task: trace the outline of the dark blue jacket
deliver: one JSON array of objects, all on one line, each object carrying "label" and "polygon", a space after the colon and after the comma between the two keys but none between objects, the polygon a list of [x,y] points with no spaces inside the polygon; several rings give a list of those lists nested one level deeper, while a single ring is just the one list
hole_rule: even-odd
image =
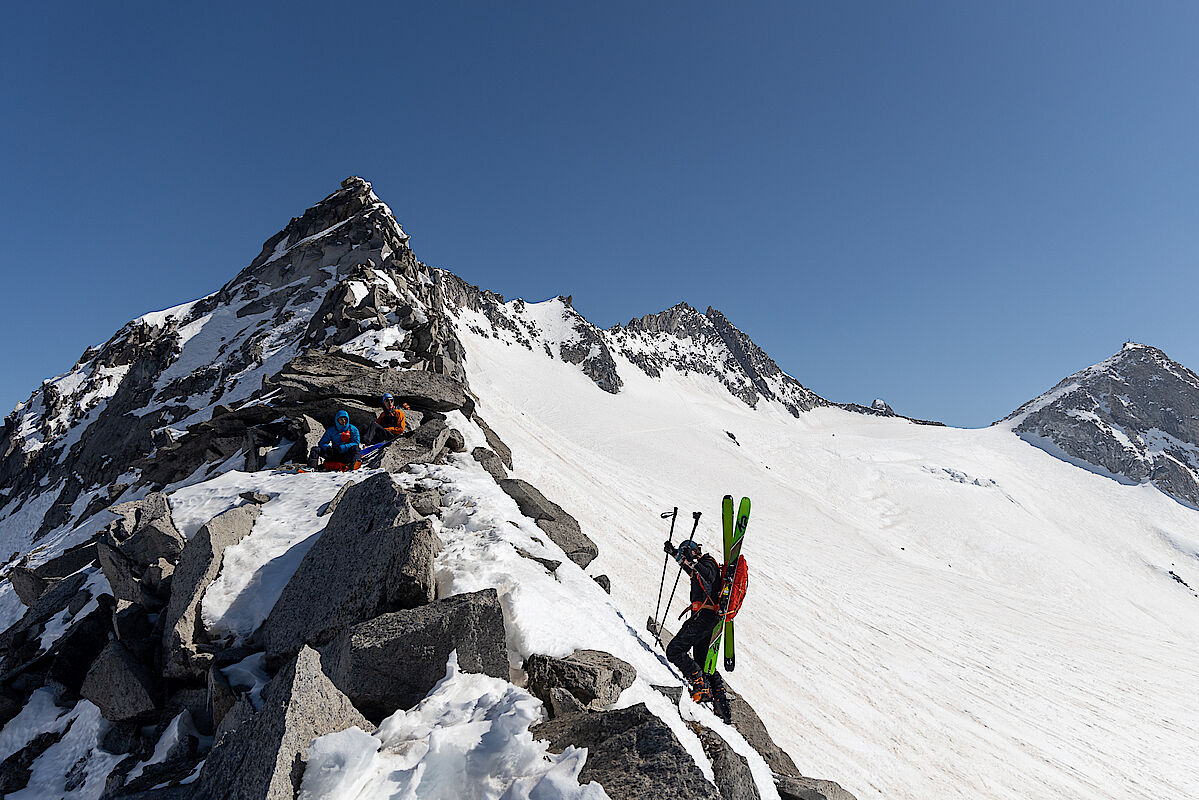
[{"label": "dark blue jacket", "polygon": [[[359,430],[353,425],[349,423],[348,416],[344,416],[345,426],[339,424],[344,414],[339,414],[334,426],[327,429],[319,444],[322,449],[328,447],[339,453],[344,453],[352,447],[360,445],[360,437]],[[343,441],[342,433],[349,432],[348,441]]]}]

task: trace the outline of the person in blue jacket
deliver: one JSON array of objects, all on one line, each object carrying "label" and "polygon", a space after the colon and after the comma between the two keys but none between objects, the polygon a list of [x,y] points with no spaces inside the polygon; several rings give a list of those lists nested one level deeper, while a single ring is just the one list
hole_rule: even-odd
[{"label": "person in blue jacket", "polygon": [[317,447],[313,448],[310,454],[309,466],[318,467],[320,459],[342,463],[351,468],[358,462],[360,453],[360,431],[350,423],[348,413],[344,410],[339,410],[335,416],[334,425],[326,430]]}]

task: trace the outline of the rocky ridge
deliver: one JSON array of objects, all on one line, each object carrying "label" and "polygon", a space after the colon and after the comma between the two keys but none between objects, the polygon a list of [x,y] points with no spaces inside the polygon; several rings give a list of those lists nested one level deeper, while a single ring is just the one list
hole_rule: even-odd
[{"label": "rocky ridge", "polygon": [[[482,419],[467,385],[455,314],[470,306],[499,328],[575,365],[607,392],[621,389],[608,337],[576,314],[550,332],[516,321],[500,299],[416,260],[398,223],[364,180],[350,177],[338,191],[290,222],[234,280],[208,298],[134,320],[101,347],[89,349],[70,373],[46,382],[6,420],[0,443],[0,535],[17,551],[0,570],[0,610],[22,609],[0,637],[0,724],[42,713],[48,727],[0,760],[0,793],[26,789],[43,759],[59,753],[73,737],[95,735],[51,793],[92,797],[295,797],[312,740],[353,727],[369,733],[389,713],[412,707],[445,673],[447,652],[456,652],[460,669],[503,679],[528,677],[530,691],[545,699],[552,751],[602,738],[583,775],[621,797],[681,796],[758,797],[750,770],[717,730],[696,725],[713,783],[670,725],[641,705],[612,710],[638,671],[609,653],[582,650],[563,658],[532,652],[522,664],[509,645],[505,610],[494,590],[443,596],[442,535],[479,499],[466,496],[447,518],[448,495],[463,490],[427,476],[461,474],[469,465],[513,503],[532,533],[514,551],[554,581],[589,564],[599,551],[570,513],[526,481],[508,477],[512,453]],[[346,480],[318,511],[323,522],[254,629],[239,633],[217,626],[205,603],[239,546],[284,499],[248,487],[214,516],[190,522],[179,493],[220,483],[228,475],[270,475],[304,455],[338,407],[364,430],[376,411],[372,402],[385,389],[410,404],[413,433],[368,457],[360,480]],[[743,731],[784,783],[800,777],[757,720]],[[755,396],[778,397],[778,379],[764,353],[741,342],[740,361],[764,376]],[[629,782],[628,766],[644,767],[645,779]]]},{"label": "rocky ridge", "polygon": [[1047,392],[1025,404],[1000,422],[1033,444],[1124,481],[1136,483],[1149,481],[1179,502],[1199,509],[1199,376],[1155,347],[1129,342],[1114,356],[1064,379]]}]

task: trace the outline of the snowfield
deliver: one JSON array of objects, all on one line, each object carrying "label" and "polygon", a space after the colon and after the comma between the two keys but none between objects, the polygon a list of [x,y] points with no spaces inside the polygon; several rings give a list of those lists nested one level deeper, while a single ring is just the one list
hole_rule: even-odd
[{"label": "snowfield", "polygon": [[[612,576],[612,601],[638,626],[652,613],[663,562],[664,510],[703,511],[698,539],[718,552],[720,497],[749,495],[755,503],[744,552],[750,564],[750,590],[737,626],[738,667],[729,682],[748,698],[805,775],[835,779],[861,800],[951,798],[1199,798],[1199,665],[1199,601],[1191,587],[1199,587],[1199,515],[1148,486],[1126,486],[1058,460],[1001,427],[979,430],[932,427],[824,408],[795,417],[764,401],[754,410],[732,396],[712,377],[682,375],[668,368],[654,380],[614,352],[624,388],[617,396],[605,393],[573,366],[475,329],[494,330],[484,317],[468,309],[457,325],[480,414],[513,449],[514,476],[528,479],[575,516],[601,549],[588,571]],[[550,330],[550,300],[528,312]]]}]

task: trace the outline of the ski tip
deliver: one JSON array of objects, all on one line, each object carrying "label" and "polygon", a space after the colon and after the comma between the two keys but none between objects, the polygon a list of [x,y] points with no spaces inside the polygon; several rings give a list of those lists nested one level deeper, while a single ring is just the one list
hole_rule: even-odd
[{"label": "ski tip", "polygon": [[728,494],[724,495],[724,500],[729,500],[729,501],[733,500],[733,496]]}]

